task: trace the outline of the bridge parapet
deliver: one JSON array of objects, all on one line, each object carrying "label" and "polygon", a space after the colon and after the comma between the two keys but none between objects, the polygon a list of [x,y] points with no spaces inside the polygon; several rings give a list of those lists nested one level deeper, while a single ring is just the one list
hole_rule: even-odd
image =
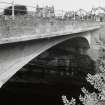
[{"label": "bridge parapet", "polygon": [[[91,36],[95,36],[94,35],[98,36],[102,30],[103,32],[104,28],[99,31],[95,29],[99,29],[101,24],[94,22],[89,22],[83,21],[79,23],[80,22],[74,21],[60,21],[60,20],[55,23],[55,22],[53,19],[54,23],[50,23],[49,20],[45,20],[41,22],[40,22],[37,20],[35,20],[37,24],[33,23],[35,22],[27,21],[32,23],[29,24],[24,22],[27,20],[21,21],[23,20],[20,20],[20,24],[15,18],[15,21],[12,21],[10,18],[9,20],[5,20],[2,27],[1,23],[0,23],[0,44],[2,44],[0,48],[0,86],[1,86],[20,69],[34,58],[36,57],[48,49],[54,46],[74,37],[82,37],[83,39],[84,35],[88,42],[90,41],[89,45],[92,42],[96,42],[93,40],[91,40]],[[12,42],[16,42],[19,41],[23,41],[25,42],[19,43],[11,43]],[[37,32],[34,30],[38,29],[39,31]],[[52,37],[54,38],[46,38],[44,37]],[[54,36],[60,36],[61,37],[53,37]],[[12,44],[3,44],[5,43],[10,43]],[[0,22],[2,22],[4,21],[2,21],[0,19]],[[38,39],[36,40],[31,40],[33,39]],[[16,33],[17,31],[18,29],[18,33]],[[49,31],[45,31],[48,30],[49,28]],[[52,30],[57,29],[54,31]],[[4,29],[4,30],[1,29],[5,28]],[[5,33],[8,32],[8,34]],[[26,40],[28,40],[28,41],[24,41]],[[55,27],[54,29],[52,28]],[[64,35],[62,36],[59,35]],[[42,38],[44,39],[39,39]],[[7,30],[6,28],[7,26]],[[29,31],[28,29],[29,27]],[[94,29],[95,31],[93,31]],[[100,32],[96,32],[98,31]],[[5,23],[7,24],[4,24]],[[93,32],[90,32],[91,31]],[[104,35],[104,32],[103,33]],[[72,35],[69,35],[70,34]]]},{"label": "bridge parapet", "polygon": [[11,38],[20,37],[26,36],[29,37],[32,35],[33,35],[40,38],[40,36],[46,37],[46,35],[49,36],[47,35],[51,36],[53,34],[57,34],[67,32],[71,33],[75,33],[78,30],[82,30],[93,27],[99,25],[99,22],[93,21],[75,21],[65,20],[53,19],[55,18],[49,19],[43,19],[35,17],[23,16],[19,16],[14,19],[16,20],[13,20],[9,17],[3,18],[5,17],[0,17],[0,39],[8,38],[7,39]]}]

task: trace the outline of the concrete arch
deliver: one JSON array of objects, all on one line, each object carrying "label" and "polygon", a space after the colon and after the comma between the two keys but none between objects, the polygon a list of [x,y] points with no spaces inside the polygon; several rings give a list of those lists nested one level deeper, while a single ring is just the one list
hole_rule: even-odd
[{"label": "concrete arch", "polygon": [[[82,36],[78,37],[73,37],[58,44],[53,46],[47,50],[47,53],[52,53],[50,54],[57,56],[55,55],[56,53],[59,57],[61,55],[62,57],[62,53],[65,57],[65,54],[69,54],[70,53],[80,55],[78,54],[83,55],[87,55],[87,52],[90,47],[88,40],[84,37],[80,37]],[[42,53],[41,56],[39,54],[40,58],[42,56],[43,57],[45,53]],[[61,51],[63,52],[60,52]]]},{"label": "concrete arch", "polygon": [[0,59],[1,57],[0,62],[0,86],[1,86],[10,78],[19,70],[25,65],[29,62],[34,58],[41,54],[41,53],[54,46],[58,44],[73,38],[76,38],[77,36],[77,40],[79,38],[83,38],[81,39],[87,40],[87,41],[90,46],[89,42],[86,37],[83,36],[85,35],[89,35],[85,33],[83,34],[77,35],[79,34],[73,35],[67,35],[56,37],[49,38],[43,39],[34,40],[25,42],[17,43],[6,44],[1,46],[0,47]]}]

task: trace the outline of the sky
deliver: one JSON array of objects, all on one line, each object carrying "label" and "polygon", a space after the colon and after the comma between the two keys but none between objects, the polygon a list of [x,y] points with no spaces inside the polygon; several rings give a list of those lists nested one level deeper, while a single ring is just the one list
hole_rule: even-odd
[{"label": "sky", "polygon": [[[50,6],[54,5],[55,9],[58,10],[62,10],[66,11],[71,10],[79,10],[80,8],[84,9],[88,11],[89,9],[90,11],[92,7],[96,7],[100,6],[105,7],[105,0],[15,0],[13,1],[17,4],[23,4],[29,6],[36,6],[38,4],[43,7],[44,6],[49,5]],[[10,4],[5,4],[1,2],[9,2],[10,3],[14,0],[0,0],[0,8],[3,8],[10,6],[8,5]],[[30,11],[32,10],[33,12],[34,9],[30,7],[30,8],[27,9]],[[1,9],[0,10],[1,12]]]}]

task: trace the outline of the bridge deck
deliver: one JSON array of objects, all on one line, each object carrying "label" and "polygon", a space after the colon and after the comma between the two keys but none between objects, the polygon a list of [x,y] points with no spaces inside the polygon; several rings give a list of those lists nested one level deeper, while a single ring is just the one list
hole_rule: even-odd
[{"label": "bridge deck", "polygon": [[64,31],[55,32],[44,34],[30,35],[24,35],[15,37],[3,38],[0,39],[0,44],[10,43],[19,42],[31,40],[43,38],[48,38],[52,37],[65,35],[79,33],[90,31],[95,30],[100,28],[100,26],[96,25],[98,26],[86,27],[88,28],[84,27],[86,28],[80,28],[72,30]]},{"label": "bridge deck", "polygon": [[69,34],[80,33],[82,32],[94,30],[100,28],[100,23],[95,21],[77,21],[63,20],[49,19],[51,20],[47,19],[41,19],[30,17],[31,18],[27,17],[16,17],[16,19],[14,21],[10,18],[5,19],[2,17],[0,17],[0,44],[10,43],[24,41],[36,39],[51,37],[65,35]]}]

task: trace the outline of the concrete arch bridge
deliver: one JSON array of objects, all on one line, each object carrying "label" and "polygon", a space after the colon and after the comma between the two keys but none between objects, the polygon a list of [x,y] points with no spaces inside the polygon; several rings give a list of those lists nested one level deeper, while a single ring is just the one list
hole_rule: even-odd
[{"label": "concrete arch bridge", "polygon": [[[67,42],[67,43],[71,42],[71,46],[78,42],[77,46],[78,45],[82,46],[82,42],[85,41],[90,48],[93,49],[98,49],[98,47],[96,45],[97,41],[99,41],[99,37],[100,35],[102,36],[104,35],[104,31],[105,29],[104,25],[100,24],[99,25],[77,29],[75,29],[71,32],[72,31],[64,32],[59,32],[44,34],[44,35],[42,34],[38,36],[34,35],[18,37],[14,37],[2,38],[0,40],[0,86],[1,86],[9,79],[18,71],[25,65],[33,59],[48,49],[59,44]],[[72,40],[74,40],[73,42],[72,44]]]}]

